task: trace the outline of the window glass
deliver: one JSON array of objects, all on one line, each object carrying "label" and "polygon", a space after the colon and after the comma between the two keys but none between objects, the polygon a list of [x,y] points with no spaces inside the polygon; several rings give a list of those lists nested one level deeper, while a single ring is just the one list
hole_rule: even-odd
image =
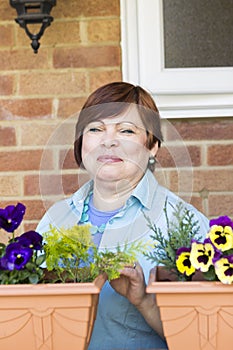
[{"label": "window glass", "polygon": [[233,66],[233,0],[163,0],[163,24],[164,46],[164,64],[165,68],[181,68],[204,67],[229,67]]}]

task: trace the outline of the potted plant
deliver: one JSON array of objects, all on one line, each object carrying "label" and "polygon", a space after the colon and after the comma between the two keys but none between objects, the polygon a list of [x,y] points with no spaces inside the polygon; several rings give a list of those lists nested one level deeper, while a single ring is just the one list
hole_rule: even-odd
[{"label": "potted plant", "polygon": [[[119,270],[126,264],[131,264],[135,261],[137,246],[126,246],[122,249],[118,248],[116,252],[105,251],[99,252],[92,243],[89,226],[75,226],[67,229],[51,227],[44,237],[34,231],[28,231],[19,236],[15,236],[15,231],[19,226],[23,218],[26,209],[23,204],[19,203],[15,206],[11,205],[4,209],[0,209],[0,227],[10,234],[9,240],[7,244],[0,243],[0,349],[11,350],[16,346],[28,350],[63,350],[67,348],[71,350],[86,349],[89,342],[95,318],[99,294],[101,289],[107,278],[111,280],[119,276]],[[43,266],[46,261],[46,268]]]},{"label": "potted plant", "polygon": [[[161,230],[150,222],[149,224],[153,231],[152,238],[156,243],[152,253],[146,254],[147,258],[159,265],[156,269],[156,280],[147,286],[147,292],[155,294],[160,311],[163,327],[169,350],[179,350],[184,349],[197,350],[201,349],[210,350],[228,349],[233,338],[233,222],[229,217],[223,216],[209,221],[210,228],[203,243],[198,235],[198,223],[194,221],[193,214],[180,204],[174,208],[174,222],[169,222],[167,218],[168,237],[164,238]],[[164,210],[166,215],[166,206]]]}]

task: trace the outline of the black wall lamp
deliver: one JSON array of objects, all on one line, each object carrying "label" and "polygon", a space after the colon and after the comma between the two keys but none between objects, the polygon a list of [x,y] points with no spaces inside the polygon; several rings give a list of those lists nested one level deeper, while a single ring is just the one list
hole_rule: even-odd
[{"label": "black wall lamp", "polygon": [[[50,14],[52,9],[56,4],[56,0],[10,0],[10,5],[16,9],[18,17],[15,20],[25,31],[28,36],[32,40],[31,45],[35,53],[37,53],[40,46],[39,41],[43,34],[46,28],[50,25],[53,20],[53,18]],[[28,25],[33,25],[37,25],[36,28],[38,28],[38,24],[41,24],[39,31],[36,34],[31,32]]]}]

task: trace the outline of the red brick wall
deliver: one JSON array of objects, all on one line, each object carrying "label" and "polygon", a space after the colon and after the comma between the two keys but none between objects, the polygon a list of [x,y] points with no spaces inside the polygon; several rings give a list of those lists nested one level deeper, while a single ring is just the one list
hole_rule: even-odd
[{"label": "red brick wall", "polygon": [[209,217],[213,217],[219,215],[228,215],[233,217],[233,137],[233,117],[227,118],[210,118],[170,120],[164,123],[164,137],[166,142],[159,152],[159,171],[160,181],[173,191],[176,192],[199,208],[203,213]]},{"label": "red brick wall", "polygon": [[[72,192],[84,181],[85,175],[82,171],[77,171],[72,152],[75,116],[88,94],[102,84],[121,79],[120,18],[119,0],[89,0],[83,1],[71,0],[59,1],[53,10],[54,22],[45,32],[38,55],[34,54],[30,46],[30,41],[24,32],[13,20],[16,16],[15,10],[11,8],[8,1],[1,2],[0,13],[0,190],[0,206],[21,201],[27,205],[25,228],[34,228],[48,206],[54,201]],[[233,165],[233,143],[232,139],[233,127],[233,118],[210,118],[197,120],[191,119],[170,120],[169,127],[164,123],[164,133],[166,142],[160,153],[157,175],[161,182],[188,200],[190,200],[208,216],[224,214],[232,215],[233,187],[232,169]],[[189,150],[191,163],[181,153]],[[178,130],[179,139],[171,130]]]}]

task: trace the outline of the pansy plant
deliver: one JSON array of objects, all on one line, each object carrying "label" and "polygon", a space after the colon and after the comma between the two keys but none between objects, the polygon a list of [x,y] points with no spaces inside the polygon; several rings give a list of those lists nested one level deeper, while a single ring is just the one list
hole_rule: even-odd
[{"label": "pansy plant", "polygon": [[[233,221],[227,216],[221,216],[210,221],[210,228],[206,235],[206,239],[203,242],[192,240],[191,243],[189,259],[189,263],[194,269],[193,274],[197,270],[201,271],[206,279],[220,281],[225,284],[229,284],[233,283]],[[184,274],[184,264],[180,262],[182,257],[180,253],[182,249],[177,251],[176,267],[180,273]],[[186,260],[186,265],[188,264]]]},{"label": "pansy plant", "polygon": [[4,229],[9,234],[9,240],[7,245],[0,243],[0,284],[12,284],[31,283],[36,284],[43,278],[43,270],[41,266],[45,259],[45,255],[41,253],[43,248],[41,235],[35,231],[29,231],[24,233],[20,236],[15,236],[15,231],[21,223],[25,214],[26,208],[21,202],[16,205],[9,205],[4,209],[0,209],[0,229]]},{"label": "pansy plant", "polygon": [[[158,265],[163,265],[170,271],[177,275],[178,280],[185,281],[191,281],[196,272],[200,270],[205,280],[220,281],[226,284],[233,284],[233,221],[227,216],[221,216],[209,221],[209,231],[206,233],[202,233],[193,213],[185,207],[182,202],[178,203],[173,209],[173,215],[168,220],[168,205],[172,205],[166,202],[164,209],[167,226],[167,235],[160,228],[155,225],[146,217],[149,226],[153,233],[151,237],[154,243],[154,249],[150,252],[144,253],[145,257]],[[204,240],[201,238],[205,236]]]},{"label": "pansy plant", "polygon": [[43,283],[86,282],[92,281],[100,274],[105,273],[109,280],[120,277],[120,271],[126,266],[132,266],[137,258],[137,254],[147,249],[147,244],[141,241],[139,241],[117,247],[115,251],[110,251],[106,249],[99,251],[92,241],[91,230],[90,225],[76,225],[66,228],[50,226],[49,231],[44,233],[43,237],[36,231],[28,231],[19,236],[14,233],[21,223],[25,214],[26,208],[23,204],[19,203],[16,205],[10,205],[3,209],[0,208],[0,229],[4,229],[9,235],[8,244],[0,243],[0,284],[32,284]]}]

